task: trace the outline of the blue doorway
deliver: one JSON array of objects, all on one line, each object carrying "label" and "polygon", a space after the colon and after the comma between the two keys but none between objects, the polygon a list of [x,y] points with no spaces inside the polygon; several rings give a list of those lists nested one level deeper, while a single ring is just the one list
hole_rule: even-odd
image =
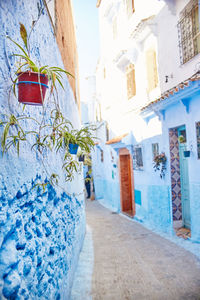
[{"label": "blue doorway", "polygon": [[171,170],[171,183],[172,203],[172,207],[173,227],[177,233],[177,229],[184,227],[190,229],[190,202],[189,187],[188,164],[188,158],[184,157],[184,152],[187,147],[187,138],[185,125],[178,127],[169,129],[170,158]]},{"label": "blue doorway", "polygon": [[182,223],[183,227],[188,228],[190,229],[191,225],[190,206],[189,184],[188,165],[188,157],[185,157],[185,153],[184,153],[187,149],[187,141],[186,130],[185,126],[182,126],[178,128],[178,132],[179,150],[180,170],[181,193],[182,214]]}]

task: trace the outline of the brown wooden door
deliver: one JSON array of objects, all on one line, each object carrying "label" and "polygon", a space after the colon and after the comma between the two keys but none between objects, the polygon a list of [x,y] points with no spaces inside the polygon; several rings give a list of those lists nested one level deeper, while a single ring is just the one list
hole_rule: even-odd
[{"label": "brown wooden door", "polygon": [[121,198],[121,202],[122,212],[123,212],[133,217],[135,208],[134,205],[133,198],[133,190],[132,177],[131,158],[130,154],[123,154],[119,156],[120,160],[120,184],[121,192],[120,190]]}]

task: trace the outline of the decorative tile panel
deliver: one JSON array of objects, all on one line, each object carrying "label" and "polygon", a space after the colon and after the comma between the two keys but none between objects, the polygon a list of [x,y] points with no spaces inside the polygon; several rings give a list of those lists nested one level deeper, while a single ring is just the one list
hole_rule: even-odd
[{"label": "decorative tile panel", "polygon": [[178,134],[178,130],[175,128],[169,130],[169,134],[170,152],[171,173],[171,183],[172,199],[173,219],[174,220],[182,220],[182,213],[181,198],[181,194],[180,173],[180,168],[179,153]]}]

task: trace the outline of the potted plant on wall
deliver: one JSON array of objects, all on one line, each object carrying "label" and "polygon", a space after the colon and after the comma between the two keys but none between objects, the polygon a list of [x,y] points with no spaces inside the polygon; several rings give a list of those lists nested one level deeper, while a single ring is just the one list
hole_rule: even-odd
[{"label": "potted plant on wall", "polygon": [[185,158],[190,157],[190,150],[186,150],[182,153],[184,153],[184,156]]},{"label": "potted plant on wall", "polygon": [[93,148],[95,143],[94,142],[94,138],[92,135],[92,130],[94,130],[91,126],[87,126],[80,129],[81,130],[73,129],[70,131],[65,131],[63,135],[64,137],[64,143],[66,147],[68,147],[69,152],[72,154],[77,154],[78,148],[79,146],[82,151],[90,152],[91,148]]},{"label": "potted plant on wall", "polygon": [[161,179],[164,178],[166,169],[166,163],[167,159],[165,153],[163,152],[159,154],[154,157],[153,161],[153,165],[154,171],[158,171],[159,169],[160,173],[160,177]]},{"label": "potted plant on wall", "polygon": [[18,67],[15,73],[16,77],[13,83],[13,89],[15,94],[16,84],[18,87],[18,100],[20,103],[34,105],[43,105],[47,88],[49,88],[48,83],[50,83],[51,87],[51,92],[56,86],[56,81],[64,88],[61,81],[62,75],[63,73],[67,75],[74,76],[60,67],[49,67],[48,65],[42,66],[38,66],[30,57],[30,50],[27,32],[25,26],[22,24],[20,24],[20,34],[24,44],[25,49],[20,45],[8,36],[6,37],[13,43],[17,46],[20,51],[19,53],[15,53],[12,55],[19,58]]},{"label": "potted plant on wall", "polygon": [[[178,138],[180,144],[186,143],[186,138],[182,135],[181,134]],[[190,150],[187,150],[183,151],[183,154],[185,158],[190,157]]]},{"label": "potted plant on wall", "polygon": [[186,138],[182,135],[181,135],[178,137],[179,143],[185,143],[186,142]]}]

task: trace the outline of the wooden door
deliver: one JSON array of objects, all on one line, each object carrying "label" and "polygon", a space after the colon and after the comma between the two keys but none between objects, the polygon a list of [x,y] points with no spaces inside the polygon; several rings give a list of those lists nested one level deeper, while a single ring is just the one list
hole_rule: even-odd
[{"label": "wooden door", "polygon": [[130,156],[129,152],[127,153],[128,150],[122,152],[119,157],[120,163],[120,185],[121,203],[121,207],[122,211],[130,216],[134,216],[135,212],[134,194],[133,191],[133,176],[131,156]]}]

